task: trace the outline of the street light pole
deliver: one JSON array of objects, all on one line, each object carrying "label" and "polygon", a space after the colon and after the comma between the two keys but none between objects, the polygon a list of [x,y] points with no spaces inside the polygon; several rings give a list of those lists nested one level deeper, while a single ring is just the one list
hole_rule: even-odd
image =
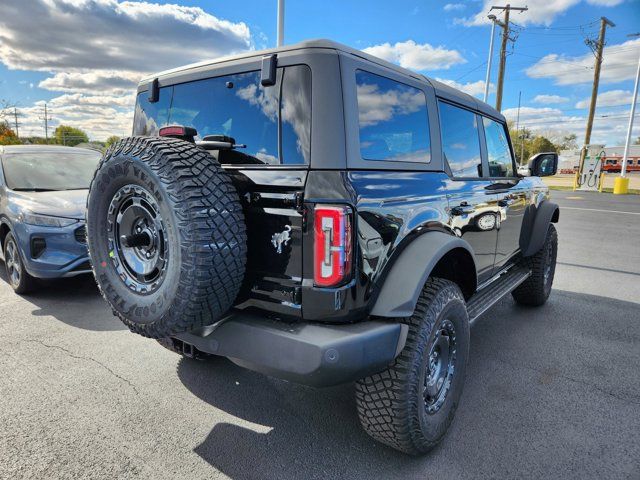
[{"label": "street light pole", "polygon": [[488,98],[491,69],[492,63],[493,53],[494,35],[496,23],[496,16],[492,14],[487,16],[492,21],[491,34],[489,48],[489,53],[487,65],[487,69],[485,83],[484,93],[484,97],[483,101],[486,103]]},{"label": "street light pole", "polygon": [[285,0],[278,0],[277,5],[277,46],[279,47],[283,46],[284,40],[284,16]]},{"label": "street light pole", "polygon": [[[636,103],[640,78],[640,56],[639,56],[634,88],[631,100],[631,107],[629,119],[628,128],[624,151],[620,177],[616,178],[614,182],[614,194],[624,194],[628,193],[629,180],[626,176],[626,172],[628,160],[630,142],[632,134]],[[628,35],[630,36],[640,36],[640,32],[639,34]]]}]

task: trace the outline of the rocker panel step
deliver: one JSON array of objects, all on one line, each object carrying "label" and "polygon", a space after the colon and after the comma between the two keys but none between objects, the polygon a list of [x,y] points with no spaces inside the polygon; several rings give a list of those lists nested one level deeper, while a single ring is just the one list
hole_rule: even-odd
[{"label": "rocker panel step", "polygon": [[503,274],[486,287],[481,290],[472,296],[467,303],[467,309],[469,317],[469,323],[472,324],[485,312],[505,296],[510,293],[522,283],[531,275],[531,270],[524,268],[513,268]]}]

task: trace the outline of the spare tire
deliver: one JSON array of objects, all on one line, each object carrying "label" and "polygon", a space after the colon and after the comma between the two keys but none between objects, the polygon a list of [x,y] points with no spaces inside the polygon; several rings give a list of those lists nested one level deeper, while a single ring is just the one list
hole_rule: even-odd
[{"label": "spare tire", "polygon": [[98,166],[91,184],[87,202],[87,225],[88,245],[95,277],[102,294],[118,317],[135,333],[158,339],[214,323],[232,306],[239,292],[244,277],[247,251],[245,222],[238,194],[227,174],[210,154],[191,143],[177,139],[156,137],[131,137],[118,141],[107,150]]}]

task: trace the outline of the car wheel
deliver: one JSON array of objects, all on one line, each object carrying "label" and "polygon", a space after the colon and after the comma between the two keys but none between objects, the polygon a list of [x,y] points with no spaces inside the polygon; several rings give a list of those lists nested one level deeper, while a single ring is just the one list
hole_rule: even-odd
[{"label": "car wheel", "polygon": [[8,282],[16,293],[21,294],[25,294],[34,290],[36,281],[26,270],[15,239],[14,235],[10,233],[5,237],[4,250],[5,266]]},{"label": "car wheel", "polygon": [[458,286],[450,281],[432,277],[427,281],[419,298],[414,314],[408,320],[409,330],[405,346],[399,356],[387,370],[360,380],[356,385],[356,401],[361,424],[366,432],[375,439],[405,453],[416,455],[429,451],[441,441],[453,420],[463,389],[469,346],[469,324],[465,300]]},{"label": "car wheel", "polygon": [[214,323],[233,305],[244,278],[247,246],[244,216],[238,194],[229,176],[209,153],[188,142],[173,138],[151,137],[133,137],[121,140],[110,147],[98,166],[88,194],[87,219],[88,245],[95,277],[101,292],[116,314],[133,332],[156,339],[168,337]]},{"label": "car wheel", "polygon": [[525,258],[523,264],[531,270],[531,276],[526,280],[511,293],[517,303],[529,306],[539,306],[544,304],[547,300],[551,291],[555,273],[558,243],[558,239],[557,232],[554,225],[550,224],[548,229],[546,238],[542,248],[536,254]]}]

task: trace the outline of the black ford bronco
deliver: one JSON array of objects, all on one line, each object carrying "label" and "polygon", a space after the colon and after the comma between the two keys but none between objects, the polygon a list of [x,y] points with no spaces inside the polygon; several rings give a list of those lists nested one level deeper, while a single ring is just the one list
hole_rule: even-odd
[{"label": "black ford bronco", "polygon": [[469,350],[470,325],[507,293],[522,305],[541,306],[550,294],[556,263],[558,206],[548,200],[548,190],[538,177],[556,173],[558,156],[542,153],[529,161],[530,176],[518,176],[505,118],[487,104],[438,82],[353,49],[328,41],[310,42],[187,66],[147,78],[138,86],[133,135],[109,147],[97,169],[88,198],[88,242],[97,284],[116,315],[134,332],[160,341],[163,345],[186,356],[220,355],[251,370],[316,387],[355,381],[358,412],[362,426],[373,438],[411,455],[426,452],[442,439],[460,402]]}]

